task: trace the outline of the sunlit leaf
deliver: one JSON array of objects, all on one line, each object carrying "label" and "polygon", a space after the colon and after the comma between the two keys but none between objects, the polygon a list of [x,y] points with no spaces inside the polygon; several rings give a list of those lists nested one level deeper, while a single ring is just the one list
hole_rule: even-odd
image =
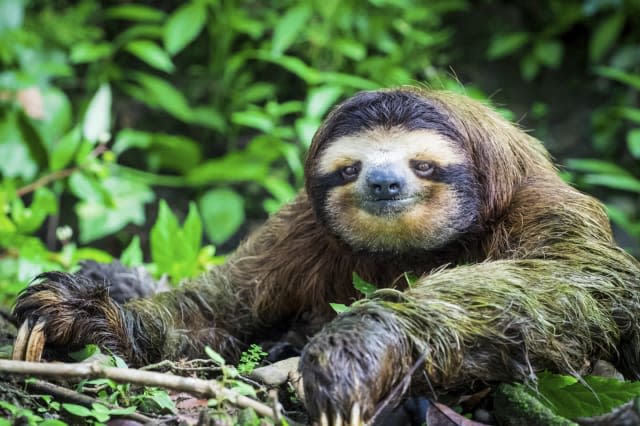
[{"label": "sunlit leaf", "polygon": [[343,93],[343,89],[341,87],[333,86],[322,86],[311,89],[307,97],[306,115],[317,118],[322,117]]},{"label": "sunlit leaf", "polygon": [[60,170],[67,166],[73,158],[80,144],[82,137],[79,127],[75,127],[58,141],[54,146],[50,158],[50,166],[53,171]]},{"label": "sunlit leaf", "polygon": [[372,293],[379,289],[377,287],[361,278],[357,273],[353,272],[352,275],[352,279],[354,288],[364,295],[365,297],[369,297]]},{"label": "sunlit leaf", "polygon": [[172,72],[175,68],[168,54],[154,42],[147,40],[135,40],[130,42],[126,45],[125,49],[149,65],[157,69],[167,72]]},{"label": "sunlit leaf", "polygon": [[141,85],[145,89],[146,93],[153,105],[157,105],[172,115],[184,121],[189,122],[190,120],[191,109],[186,99],[183,94],[167,81],[148,74],[136,73],[135,78]]},{"label": "sunlit leaf", "polygon": [[82,42],[73,46],[71,51],[70,58],[73,63],[86,63],[95,62],[103,58],[110,56],[113,52],[113,46],[109,43],[100,43]]},{"label": "sunlit leaf", "polygon": [[84,137],[89,141],[94,143],[98,141],[107,141],[111,124],[111,114],[112,96],[109,84],[102,84],[90,102],[85,114],[82,128]]},{"label": "sunlit leaf", "polygon": [[311,15],[311,8],[309,4],[302,2],[295,7],[291,8],[280,18],[275,27],[272,40],[272,54],[279,55],[286,51],[297,38],[300,33],[305,27]]},{"label": "sunlit leaf", "polygon": [[122,253],[120,259],[121,263],[127,266],[140,266],[143,262],[143,254],[140,243],[140,237],[137,235],[135,235],[129,244]]},{"label": "sunlit leaf", "polygon": [[185,4],[178,8],[169,18],[165,26],[163,37],[165,47],[170,54],[174,55],[180,51],[198,36],[205,24],[207,15],[204,3],[193,1]]}]

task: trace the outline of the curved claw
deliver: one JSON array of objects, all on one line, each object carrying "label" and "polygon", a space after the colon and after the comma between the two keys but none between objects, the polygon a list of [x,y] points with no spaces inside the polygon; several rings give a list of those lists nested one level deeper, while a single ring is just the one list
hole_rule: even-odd
[{"label": "curved claw", "polygon": [[359,426],[362,424],[361,419],[361,413],[360,406],[356,401],[352,407],[351,409],[349,426]]},{"label": "curved claw", "polygon": [[26,350],[25,357],[25,361],[38,362],[41,360],[46,340],[44,329],[46,322],[43,318],[40,318],[32,329],[29,337],[28,344]]},{"label": "curved claw", "polygon": [[27,349],[30,332],[29,321],[25,320],[22,324],[19,329],[14,343],[12,355],[12,360],[24,360],[25,354]]},{"label": "curved claw", "polygon": [[348,422],[344,419],[340,413],[335,414],[332,422],[329,422],[330,415],[326,412],[322,412],[320,415],[319,422],[318,421],[319,426],[361,426],[365,424],[362,420],[362,415],[360,406],[357,402],[351,407],[350,417]]},{"label": "curved claw", "polygon": [[29,327],[29,320],[24,321],[20,327],[17,334],[12,354],[12,360],[21,360],[35,362],[40,362],[46,341],[44,330],[46,323],[44,319],[40,318],[33,327]]}]

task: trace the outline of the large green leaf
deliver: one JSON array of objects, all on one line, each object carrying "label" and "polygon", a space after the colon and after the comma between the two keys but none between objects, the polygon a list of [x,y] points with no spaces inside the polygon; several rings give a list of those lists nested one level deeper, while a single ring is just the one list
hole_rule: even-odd
[{"label": "large green leaf", "polygon": [[640,128],[630,130],[627,134],[627,145],[630,152],[635,159],[640,159]]},{"label": "large green leaf", "polygon": [[243,198],[231,189],[222,188],[208,191],[199,199],[199,205],[202,215],[207,236],[216,244],[224,242],[236,232],[243,223],[245,218]]},{"label": "large green leaf", "polygon": [[148,186],[131,180],[127,180],[114,176],[110,176],[101,181],[104,190],[110,194],[111,203],[107,204],[102,200],[92,198],[81,201],[76,205],[76,212],[78,216],[80,231],[80,242],[86,243],[121,230],[126,225],[130,223],[142,225],[146,219],[144,205],[154,199],[154,194]]},{"label": "large green leaf", "polygon": [[571,419],[596,416],[606,413],[635,398],[640,396],[640,382],[622,381],[617,379],[594,376],[587,376],[583,378],[583,383],[570,376],[564,376],[547,373],[541,373],[537,385],[537,394],[535,390],[531,390],[531,394],[537,397],[544,404],[548,406],[560,416]]},{"label": "large green leaf", "polygon": [[[151,106],[158,106],[177,118],[186,122],[191,122],[191,109],[186,99],[183,94],[167,81],[151,75],[142,73],[137,73],[133,76],[145,90],[146,100]],[[145,99],[140,100],[145,101]]]},{"label": "large green leaf", "polygon": [[207,17],[205,5],[201,2],[194,1],[183,5],[176,10],[170,17],[167,22],[164,29],[163,38],[165,47],[170,54],[174,55],[179,52],[197,37],[203,29]]},{"label": "large green leaf", "polygon": [[272,43],[272,54],[279,55],[286,51],[298,37],[305,27],[310,17],[312,12],[310,4],[302,2],[296,6],[288,10],[279,20],[276,24],[273,34]]},{"label": "large green leaf", "polygon": [[181,279],[193,276],[198,272],[198,255],[200,246],[202,225],[194,203],[190,203],[189,212],[183,228],[180,226],[177,219],[163,199],[159,206],[158,217],[151,231],[150,238],[152,259],[156,266],[156,272],[160,274],[167,273],[176,284]]}]

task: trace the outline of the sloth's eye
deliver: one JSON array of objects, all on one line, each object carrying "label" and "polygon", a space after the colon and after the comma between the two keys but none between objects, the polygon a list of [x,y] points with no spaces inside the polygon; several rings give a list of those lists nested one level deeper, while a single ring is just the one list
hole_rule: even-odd
[{"label": "sloth's eye", "polygon": [[359,169],[357,165],[350,165],[341,169],[341,174],[344,179],[349,180],[356,178],[359,172]]},{"label": "sloth's eye", "polygon": [[430,163],[425,161],[411,160],[411,166],[414,170],[417,175],[421,177],[426,177],[432,174],[434,170],[434,166]]}]

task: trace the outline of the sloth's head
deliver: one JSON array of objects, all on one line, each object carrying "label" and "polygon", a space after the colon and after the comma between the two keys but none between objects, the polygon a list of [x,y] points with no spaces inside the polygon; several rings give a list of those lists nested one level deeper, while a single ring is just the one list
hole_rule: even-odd
[{"label": "sloth's head", "polygon": [[429,99],[421,92],[411,89],[400,89],[360,93],[336,108],[315,135],[306,164],[307,190],[317,215],[333,234],[356,250],[375,252],[397,252],[434,249],[444,246],[478,224],[481,205],[478,178],[471,154],[461,142],[464,138],[459,128],[440,103]]}]

